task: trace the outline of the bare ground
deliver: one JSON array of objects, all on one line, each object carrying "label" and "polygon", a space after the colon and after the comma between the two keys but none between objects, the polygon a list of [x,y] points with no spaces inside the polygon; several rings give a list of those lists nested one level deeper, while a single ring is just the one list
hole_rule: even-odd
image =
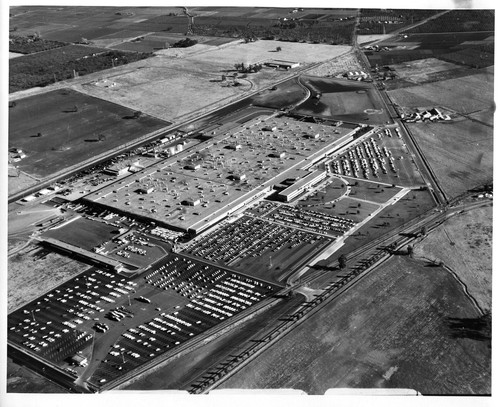
[{"label": "bare ground", "polygon": [[344,295],[328,304],[317,313],[222,384],[221,388],[291,388],[304,390],[309,394],[322,394],[330,388],[410,388],[425,394],[487,394],[491,392],[491,349],[489,341],[460,337],[450,327],[450,322],[467,318],[476,319],[481,316],[452,275],[443,268],[430,268],[405,256],[394,258],[383,267],[374,271]]},{"label": "bare ground", "polygon": [[430,233],[418,244],[414,247],[415,257],[437,263],[441,261],[455,273],[464,284],[471,295],[477,302],[483,311],[491,310],[492,292],[492,245],[493,213],[492,206],[480,208],[457,215]]}]

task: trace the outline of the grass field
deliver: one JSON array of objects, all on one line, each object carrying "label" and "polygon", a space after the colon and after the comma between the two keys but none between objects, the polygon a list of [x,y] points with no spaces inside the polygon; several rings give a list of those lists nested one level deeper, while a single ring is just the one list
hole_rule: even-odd
[{"label": "grass field", "polygon": [[[44,178],[69,166],[78,163],[133,140],[140,136],[161,128],[170,124],[143,114],[139,119],[128,119],[134,112],[121,106],[101,100],[67,89],[63,89],[18,100],[15,108],[9,109],[9,146],[22,149],[28,156],[15,165],[22,171],[40,178]],[[99,142],[98,135],[103,134],[105,138]],[[74,106],[78,108],[78,112],[73,112]],[[42,133],[42,137],[36,137],[37,133]]]},{"label": "grass field", "polygon": [[357,180],[355,181],[350,181],[350,191],[349,196],[354,198],[371,201],[375,203],[385,203],[398,193],[402,189],[398,188],[393,188],[382,185],[377,184],[373,182],[369,182],[361,180]]},{"label": "grass field", "polygon": [[329,203],[342,197],[347,193],[345,184],[349,182],[343,180],[338,177],[332,177],[326,185],[314,193],[308,195],[299,201],[298,204],[299,206],[308,207],[314,210],[315,207],[321,207],[328,203]]},{"label": "grass field", "polygon": [[323,394],[328,388],[410,388],[425,394],[489,394],[491,390],[491,350],[489,341],[460,337],[452,326],[452,322],[466,318],[477,319],[480,315],[463,292],[462,288],[450,274],[441,268],[429,268],[406,257],[398,257],[373,272],[348,292],[325,306],[321,311],[310,318],[223,383],[219,388],[261,388],[266,389],[291,388],[304,390],[309,394]]},{"label": "grass field", "polygon": [[493,70],[487,68],[479,70],[475,70],[473,75],[426,84],[419,86],[391,91],[388,92],[390,98],[400,106],[409,107],[417,107],[442,106],[456,111],[460,113],[469,113],[491,108],[493,99]]},{"label": "grass field", "polygon": [[[382,101],[372,85],[340,79],[327,79],[307,76],[302,78],[302,83],[311,90],[311,97],[306,101],[297,107],[294,112],[301,114],[325,117],[329,117],[339,120],[354,122],[360,122],[368,124],[383,124],[390,120],[389,114],[384,108]],[[320,99],[315,98],[317,94],[321,94]]]},{"label": "grass field", "polygon": [[280,84],[276,86],[276,89],[273,88],[264,90],[252,98],[252,103],[257,106],[261,106],[270,108],[279,109],[287,106],[291,106],[299,102],[307,95],[306,90],[299,85],[295,79]]},{"label": "grass field", "polygon": [[98,246],[107,241],[112,239],[118,230],[116,227],[99,222],[84,218],[77,218],[77,219],[61,227],[47,231],[43,236],[59,240],[66,243],[79,247],[85,250],[91,251],[94,247]]},{"label": "grass field", "polygon": [[450,124],[438,123],[433,124],[427,123],[417,123],[409,125],[409,129],[413,134],[446,194],[450,197],[454,197],[476,186],[489,182],[493,179],[493,128],[479,123],[464,119],[457,120]]},{"label": "grass field", "polygon": [[341,199],[333,204],[328,204],[323,207],[315,208],[314,209],[320,212],[325,213],[332,215],[338,216],[352,220],[359,223],[365,219],[372,213],[379,208],[379,205],[367,202],[361,202],[357,200],[347,197]]},{"label": "grass field", "polygon": [[492,242],[493,216],[492,206],[487,206],[456,215],[430,233],[421,241],[415,245],[415,257],[434,262],[443,261],[445,265],[455,272],[467,287],[468,291],[476,300],[483,311],[491,310],[492,296]]}]

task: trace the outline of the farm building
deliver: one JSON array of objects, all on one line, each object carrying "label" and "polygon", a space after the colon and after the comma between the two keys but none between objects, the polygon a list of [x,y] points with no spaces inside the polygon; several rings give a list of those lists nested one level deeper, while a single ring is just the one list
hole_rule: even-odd
[{"label": "farm building", "polygon": [[278,69],[283,69],[288,70],[294,68],[296,68],[300,66],[300,62],[295,62],[280,60],[272,60],[265,63],[266,66]]}]

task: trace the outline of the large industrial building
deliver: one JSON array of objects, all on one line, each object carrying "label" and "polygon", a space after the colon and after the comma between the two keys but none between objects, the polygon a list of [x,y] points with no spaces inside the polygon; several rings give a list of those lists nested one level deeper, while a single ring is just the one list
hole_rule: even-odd
[{"label": "large industrial building", "polygon": [[305,190],[327,176],[324,172],[316,170],[313,165],[352,141],[359,127],[347,126],[334,126],[318,123],[310,123],[285,116],[264,118],[256,118],[225,133],[219,133],[196,148],[183,151],[175,156],[167,158],[88,195],[85,200],[89,203],[141,218],[172,229],[197,234],[246,205],[273,193],[273,187],[287,179],[305,177],[280,193],[279,198],[288,202]]}]

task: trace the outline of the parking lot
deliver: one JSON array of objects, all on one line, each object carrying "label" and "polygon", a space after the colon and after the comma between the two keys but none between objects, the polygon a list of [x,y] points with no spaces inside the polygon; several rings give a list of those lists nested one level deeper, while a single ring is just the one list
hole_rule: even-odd
[{"label": "parking lot", "polygon": [[244,216],[233,222],[227,223],[210,233],[197,240],[183,251],[188,254],[230,266],[249,275],[278,283],[284,271],[293,267],[298,261],[331,243],[331,239],[250,216]]},{"label": "parking lot", "polygon": [[423,183],[422,178],[417,169],[412,156],[406,145],[405,141],[399,128],[391,128],[387,127],[381,129],[373,136],[363,141],[355,143],[346,153],[331,162],[330,166],[332,173],[345,176],[377,181],[384,183],[405,186],[410,186]]},{"label": "parking lot", "polygon": [[[278,290],[277,286],[234,272],[210,265],[176,254],[172,254],[155,263],[144,275],[131,279],[103,270],[91,268],[8,316],[8,341],[64,370],[74,379],[86,380],[98,387],[167,351],[255,304]],[[87,360],[80,366],[70,359],[76,355]]]},{"label": "parking lot", "polygon": [[267,213],[265,217],[284,224],[324,235],[335,236],[341,236],[357,224],[353,220],[317,211],[309,210],[286,205],[278,205],[275,209]]}]

